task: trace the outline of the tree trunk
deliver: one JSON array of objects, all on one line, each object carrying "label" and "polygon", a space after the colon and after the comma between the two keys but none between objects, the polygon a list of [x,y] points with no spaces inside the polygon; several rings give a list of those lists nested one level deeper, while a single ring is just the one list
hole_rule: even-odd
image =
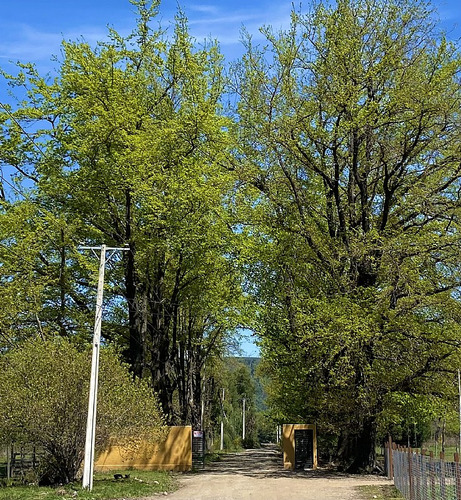
[{"label": "tree trunk", "polygon": [[370,417],[363,422],[359,429],[355,430],[347,429],[342,432],[339,438],[337,452],[337,457],[341,466],[346,472],[353,473],[358,473],[366,471],[371,471],[375,466],[375,460],[376,428],[374,419]]},{"label": "tree trunk", "polygon": [[132,373],[137,377],[142,377],[143,373],[144,363],[145,335],[143,335],[143,326],[146,322],[142,318],[146,316],[145,306],[137,288],[135,273],[135,250],[134,245],[130,245],[130,251],[126,252],[125,281],[126,298],[128,306],[129,328],[129,343],[127,355],[128,361],[131,367]]}]

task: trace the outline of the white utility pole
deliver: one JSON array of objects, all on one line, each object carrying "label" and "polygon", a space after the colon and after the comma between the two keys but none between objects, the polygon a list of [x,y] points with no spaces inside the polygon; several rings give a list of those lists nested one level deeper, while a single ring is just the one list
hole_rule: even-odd
[{"label": "white utility pole", "polygon": [[224,448],[224,402],[225,390],[223,387],[222,392],[222,396],[221,405],[222,409],[221,422],[221,427],[220,446],[220,450],[222,451]]},{"label": "white utility pole", "polygon": [[243,400],[243,404],[242,419],[242,440],[245,440],[245,411],[246,403],[246,399],[244,396]]},{"label": "white utility pole", "polygon": [[222,451],[224,448],[224,422],[222,418],[221,420],[221,427],[220,432],[221,430],[220,439],[220,450]]},{"label": "white utility pole", "polygon": [[100,247],[80,247],[80,249],[101,250],[100,259],[98,281],[93,344],[91,373],[87,424],[82,487],[91,491],[93,487],[94,455],[95,443],[95,434],[96,420],[99,361],[103,302],[104,275],[106,259],[106,251],[111,250],[113,251],[109,258],[117,251],[129,250],[126,248],[110,248],[103,245]]},{"label": "white utility pole", "polygon": [[202,395],[201,406],[201,429],[203,432],[204,428],[205,410],[205,401]]}]

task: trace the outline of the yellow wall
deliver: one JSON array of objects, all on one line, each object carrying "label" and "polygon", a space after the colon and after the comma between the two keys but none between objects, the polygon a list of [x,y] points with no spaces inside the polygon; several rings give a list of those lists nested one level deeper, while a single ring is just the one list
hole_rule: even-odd
[{"label": "yellow wall", "polygon": [[171,426],[164,442],[152,447],[152,445],[147,445],[138,452],[134,457],[127,459],[120,447],[116,446],[111,447],[99,457],[95,464],[95,468],[100,471],[125,469],[129,468],[149,470],[165,470],[184,471],[191,470],[192,466],[192,430],[191,426]]},{"label": "yellow wall", "polygon": [[295,465],[295,439],[294,441],[295,430],[302,429],[313,429],[313,466],[315,470],[317,467],[317,443],[316,428],[315,424],[283,424],[282,440],[282,444],[284,464],[284,469],[294,469]]}]

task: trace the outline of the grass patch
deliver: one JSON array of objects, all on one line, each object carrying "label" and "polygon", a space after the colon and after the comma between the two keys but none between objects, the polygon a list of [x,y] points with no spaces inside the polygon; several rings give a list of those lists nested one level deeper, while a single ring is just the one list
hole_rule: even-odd
[{"label": "grass patch", "polygon": [[[55,488],[32,486],[27,486],[16,484],[0,487],[0,500],[73,500],[77,499],[88,500],[111,500],[127,498],[140,498],[167,491],[172,491],[176,489],[176,483],[171,474],[161,471],[151,471],[125,470],[100,473],[96,473],[94,477],[93,490],[89,492],[81,488],[81,483],[77,483]],[[118,472],[122,474],[130,474],[130,478],[115,480],[113,475]]]},{"label": "grass patch", "polygon": [[366,500],[372,499],[379,500],[400,500],[404,498],[396,488],[392,485],[368,485],[366,486],[361,486],[357,487],[361,499]]},{"label": "grass patch", "polygon": [[[453,461],[454,459],[454,455],[457,451],[457,447],[455,446],[446,446],[445,449],[445,461]],[[431,450],[434,454],[434,458],[439,458],[441,450],[441,446],[439,445],[436,450],[436,448],[434,444],[430,444],[422,447],[428,455]]]}]

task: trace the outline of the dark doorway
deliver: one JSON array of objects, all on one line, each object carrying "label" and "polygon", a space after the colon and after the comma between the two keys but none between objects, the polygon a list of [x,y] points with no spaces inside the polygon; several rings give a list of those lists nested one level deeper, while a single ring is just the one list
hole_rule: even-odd
[{"label": "dark doorway", "polygon": [[312,469],[314,465],[313,442],[313,429],[298,429],[294,431],[295,445],[295,469],[297,470]]}]

